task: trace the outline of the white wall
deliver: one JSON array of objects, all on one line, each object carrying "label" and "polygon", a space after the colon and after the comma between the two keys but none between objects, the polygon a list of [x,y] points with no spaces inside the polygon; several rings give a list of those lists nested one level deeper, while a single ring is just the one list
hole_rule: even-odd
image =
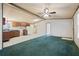
[{"label": "white wall", "polygon": [[0,3],[0,49],[2,49],[2,7]]},{"label": "white wall", "polygon": [[71,37],[72,39],[73,35],[73,24],[72,19],[59,19],[57,20],[53,20],[51,24],[51,34],[54,36],[67,37]]},{"label": "white wall", "polygon": [[35,24],[36,26],[37,34],[42,35],[40,34],[44,34],[45,36],[46,30],[46,23],[45,25],[46,21],[42,21],[40,22]]},{"label": "white wall", "polygon": [[74,22],[74,40],[77,46],[79,47],[79,43],[78,32],[78,26],[79,28],[78,23],[79,18],[78,20],[79,9],[78,9],[73,18]]},{"label": "white wall", "polygon": [[36,23],[38,26],[38,30],[37,28],[38,32],[38,33],[42,34],[46,34],[46,23],[50,23],[51,24],[51,28],[50,32],[51,30],[51,35],[55,36],[66,37],[73,38],[73,20],[71,19],[55,19],[53,20],[48,20],[37,23]]}]

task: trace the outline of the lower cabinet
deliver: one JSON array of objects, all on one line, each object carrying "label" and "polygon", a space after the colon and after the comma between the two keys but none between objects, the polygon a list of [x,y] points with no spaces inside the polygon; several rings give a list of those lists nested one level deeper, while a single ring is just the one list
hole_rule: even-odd
[{"label": "lower cabinet", "polygon": [[3,34],[3,42],[9,41],[10,39],[11,38],[20,36],[20,31],[16,30],[13,30],[9,31],[4,31]]}]

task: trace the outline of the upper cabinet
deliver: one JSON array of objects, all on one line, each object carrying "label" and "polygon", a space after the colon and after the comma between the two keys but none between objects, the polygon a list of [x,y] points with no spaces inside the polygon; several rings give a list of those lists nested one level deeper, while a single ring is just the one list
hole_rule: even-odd
[{"label": "upper cabinet", "polygon": [[13,21],[12,24],[13,27],[19,27],[19,26],[23,27],[30,26],[30,23],[24,22],[17,22]]}]

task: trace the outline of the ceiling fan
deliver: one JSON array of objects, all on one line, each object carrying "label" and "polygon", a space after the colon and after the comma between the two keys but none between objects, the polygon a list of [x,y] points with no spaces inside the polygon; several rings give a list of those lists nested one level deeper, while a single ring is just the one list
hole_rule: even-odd
[{"label": "ceiling fan", "polygon": [[44,17],[49,17],[53,15],[53,14],[57,14],[56,13],[55,11],[51,12],[50,12],[48,8],[45,8],[43,14]]}]

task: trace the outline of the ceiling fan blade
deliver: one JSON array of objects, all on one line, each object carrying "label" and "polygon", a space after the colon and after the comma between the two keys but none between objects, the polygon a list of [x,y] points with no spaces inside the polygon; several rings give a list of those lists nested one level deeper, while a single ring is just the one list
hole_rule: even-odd
[{"label": "ceiling fan blade", "polygon": [[48,12],[51,14],[56,14],[55,10],[54,12]]}]

